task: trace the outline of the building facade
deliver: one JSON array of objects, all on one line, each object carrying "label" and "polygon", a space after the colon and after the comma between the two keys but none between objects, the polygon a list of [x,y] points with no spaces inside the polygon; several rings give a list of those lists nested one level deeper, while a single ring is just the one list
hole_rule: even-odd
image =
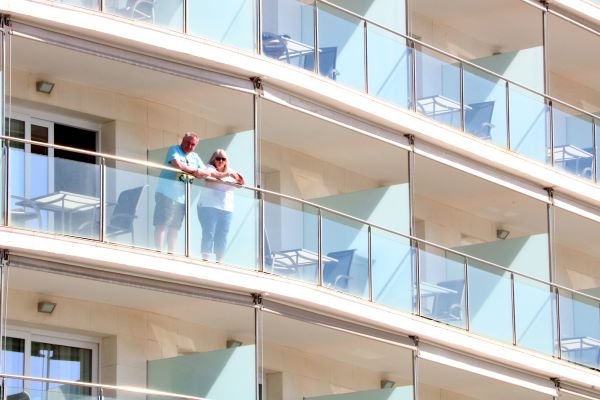
[{"label": "building facade", "polygon": [[[2,394],[10,400],[57,400],[161,398],[196,400],[333,400],[600,399],[600,151],[599,86],[600,3],[587,0],[451,0],[227,0],[211,3],[195,0],[0,0],[2,44],[2,194],[0,202],[0,317]],[[178,174],[163,163],[168,150],[192,130],[200,137],[196,151],[206,163],[216,149],[225,149],[230,166],[245,176],[246,185],[217,183]],[[207,232],[200,221],[212,199],[231,196],[231,222],[222,259],[200,249]],[[157,248],[154,224],[157,188],[166,187],[183,201],[184,223],[172,233],[174,248]]]}]

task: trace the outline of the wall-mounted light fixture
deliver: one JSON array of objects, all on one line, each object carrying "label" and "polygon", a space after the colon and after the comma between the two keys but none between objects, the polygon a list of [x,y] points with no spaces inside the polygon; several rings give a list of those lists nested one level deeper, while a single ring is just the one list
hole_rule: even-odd
[{"label": "wall-mounted light fixture", "polygon": [[37,307],[37,311],[41,313],[44,313],[51,314],[54,310],[56,306],[56,303],[54,303],[46,301],[39,301]]},{"label": "wall-mounted light fixture", "polygon": [[496,235],[498,239],[503,240],[508,239],[506,238],[510,235],[510,231],[503,229],[497,229]]},{"label": "wall-mounted light fixture", "polygon": [[387,389],[392,388],[395,386],[396,382],[391,380],[384,379],[380,381],[381,390],[382,389]]},{"label": "wall-mounted light fixture", "polygon": [[49,94],[51,93],[55,85],[54,83],[42,80],[36,82],[36,89],[37,91],[42,93]]},{"label": "wall-mounted light fixture", "polygon": [[234,339],[228,339],[226,343],[226,347],[229,348],[239,347],[242,346],[242,342]]}]

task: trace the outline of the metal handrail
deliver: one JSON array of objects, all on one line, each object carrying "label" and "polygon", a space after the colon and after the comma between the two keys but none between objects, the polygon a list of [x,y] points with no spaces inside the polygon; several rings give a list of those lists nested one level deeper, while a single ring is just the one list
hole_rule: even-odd
[{"label": "metal handrail", "polygon": [[484,67],[478,65],[460,57],[448,52],[415,38],[409,36],[351,11],[325,0],[316,0],[317,3],[321,3],[361,20],[369,24],[377,27],[404,38],[408,41],[415,43],[434,51],[454,60],[479,70],[494,77],[526,90],[534,94],[559,103],[596,120],[600,118],[589,112],[549,95],[531,88],[518,82],[514,81]]},{"label": "metal handrail", "polygon": [[[265,195],[269,195],[288,200],[326,212],[360,224],[380,230],[424,245],[433,247],[444,252],[489,266],[520,277],[524,278],[580,296],[596,301],[600,303],[600,298],[554,283],[545,281],[518,271],[515,271],[498,264],[461,252],[439,244],[391,229],[321,205],[316,203],[262,188],[226,182],[219,182],[222,184],[250,190]],[[107,154],[73,148],[71,147],[46,143],[0,135],[0,140],[12,141],[75,152],[89,155],[106,159],[111,159],[164,170],[180,172],[180,170],[164,165]]]},{"label": "metal handrail", "polygon": [[174,393],[151,389],[126,386],[119,386],[87,382],[64,380],[31,376],[0,373],[0,378],[5,379],[11,379],[27,381],[33,381],[49,383],[54,383],[73,386],[120,391],[132,392],[146,395],[159,396],[163,396],[171,398],[190,400],[208,400],[202,397]]}]

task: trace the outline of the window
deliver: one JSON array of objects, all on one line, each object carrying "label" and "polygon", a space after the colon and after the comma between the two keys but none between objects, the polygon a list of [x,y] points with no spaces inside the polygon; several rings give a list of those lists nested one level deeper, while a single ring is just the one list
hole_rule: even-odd
[{"label": "window", "polygon": [[[95,381],[98,347],[97,343],[55,337],[43,336],[27,332],[15,331],[5,338],[3,345],[7,373],[12,374],[71,381],[84,382],[90,382]],[[32,400],[45,400],[50,392],[59,392],[63,394],[89,396],[93,394],[91,388],[71,386],[55,383],[28,381],[23,381],[16,379],[8,379],[6,386],[8,395],[27,391]]]}]

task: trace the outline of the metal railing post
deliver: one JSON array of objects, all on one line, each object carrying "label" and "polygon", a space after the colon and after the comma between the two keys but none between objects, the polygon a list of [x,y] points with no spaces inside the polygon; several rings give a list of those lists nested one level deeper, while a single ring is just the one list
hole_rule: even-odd
[{"label": "metal railing post", "polygon": [[510,112],[510,89],[509,82],[505,80],[505,87],[506,105],[505,103],[506,109],[506,137],[507,149],[511,150],[511,143]]},{"label": "metal railing post", "polygon": [[468,260],[465,256],[464,261],[464,284],[465,286],[464,291],[465,313],[465,328],[468,332],[470,329],[470,316],[469,293],[469,281],[468,264]]},{"label": "metal railing post", "polygon": [[557,327],[556,331],[557,335],[557,354],[558,358],[562,358],[561,335],[561,331],[560,304],[560,295],[559,288],[557,287],[553,287],[555,292],[556,310],[556,315]]},{"label": "metal railing post", "polygon": [[369,75],[368,70],[369,72],[368,63],[368,30],[367,21],[363,20],[364,42],[364,68],[365,72],[364,81],[365,89],[365,93],[369,93]]},{"label": "metal railing post", "polygon": [[516,325],[516,315],[515,292],[515,282],[514,273],[510,272],[511,286],[511,306],[512,328],[512,344],[515,345],[517,344]]},{"label": "metal railing post", "polygon": [[416,315],[421,315],[421,302],[420,281],[421,277],[420,276],[420,249],[418,241],[411,240],[411,245],[414,249],[414,256],[415,284],[416,295],[415,296],[415,301]]},{"label": "metal railing post", "polygon": [[318,256],[317,257],[318,261],[317,276],[317,283],[319,286],[323,286],[323,256],[322,251],[323,253],[322,238],[322,213],[320,208],[318,208],[317,211],[318,212],[317,217],[317,245],[318,247],[317,252]]},{"label": "metal railing post", "polygon": [[373,302],[373,273],[372,250],[372,229],[371,225],[368,225],[368,243],[367,241],[368,247],[367,251],[368,257],[368,297],[369,301]]},{"label": "metal railing post", "polygon": [[319,50],[319,34],[318,11],[318,1],[314,0],[313,4],[313,8],[314,30],[313,28],[314,34],[314,64],[313,69],[314,67],[314,72],[318,75],[320,74],[319,57],[320,59]]},{"label": "metal railing post", "polygon": [[598,150],[598,142],[596,136],[596,119],[592,117],[592,147],[593,151],[592,164],[592,172],[593,176],[592,178],[593,182],[598,183],[598,154],[600,154]]},{"label": "metal railing post", "polygon": [[417,76],[416,78],[417,72],[417,62],[416,60],[417,56],[417,52],[415,46],[415,42],[412,40],[410,40],[410,47],[412,52],[411,63],[411,84],[412,88],[411,99],[411,108],[413,112],[417,112]]},{"label": "metal railing post", "polygon": [[100,178],[99,209],[99,239],[101,242],[105,242],[106,228],[106,218],[105,220],[106,212],[106,161],[103,156],[100,160]]},{"label": "metal railing post", "polygon": [[549,119],[547,122],[549,126],[549,148],[550,164],[553,168],[555,164],[554,161],[554,127],[553,108],[553,104],[552,100],[544,99],[548,101],[547,102],[549,109],[547,114]]},{"label": "metal railing post", "polygon": [[190,257],[191,242],[190,233],[190,220],[191,198],[191,185],[190,180],[187,175],[185,175],[186,179],[185,180],[185,220],[184,224],[185,240],[184,239],[185,244],[184,253],[186,257]]},{"label": "metal railing post", "polygon": [[465,133],[465,115],[466,109],[465,111],[464,94],[464,66],[463,62],[459,62],[459,74],[460,96],[460,108],[461,112],[460,115],[461,119],[460,121],[461,127],[461,131]]}]

